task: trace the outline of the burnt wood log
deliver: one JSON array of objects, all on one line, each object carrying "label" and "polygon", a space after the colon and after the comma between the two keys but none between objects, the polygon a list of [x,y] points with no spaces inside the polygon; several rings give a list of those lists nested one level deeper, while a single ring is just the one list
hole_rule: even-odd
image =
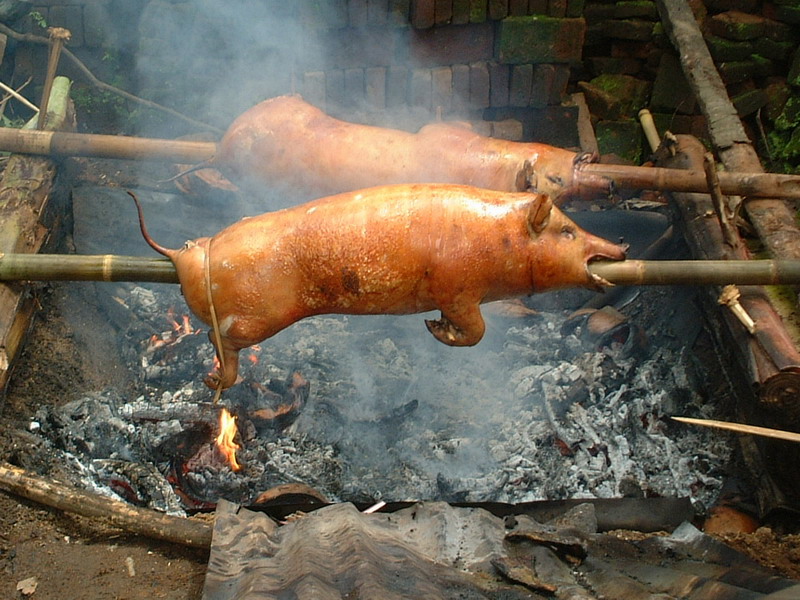
[{"label": "burnt wood log", "polygon": [[[711,140],[722,162],[730,172],[763,173],[763,168],[738,116],[712,58],[690,6],[686,0],[656,0],[663,25],[674,46],[678,51],[683,71],[696,97],[708,124]],[[784,201],[759,194],[756,200],[753,193],[728,191],[722,187],[723,194],[749,196],[744,203],[744,209],[760,238],[772,256],[779,258],[800,258],[800,229],[796,226],[794,214]]]},{"label": "burnt wood log", "polygon": [[212,535],[212,525],[206,522],[173,516],[147,509],[136,507],[105,497],[93,494],[53,481],[47,481],[31,474],[22,469],[2,462],[0,466],[0,488],[41,504],[91,518],[101,518],[126,531],[151,538],[198,548],[210,548]]},{"label": "burnt wood log", "polygon": [[[68,211],[65,207],[67,195],[57,184],[58,165],[52,160],[47,158],[15,154],[10,157],[0,180],[0,252],[36,253],[49,245],[57,242]],[[36,303],[31,287],[22,283],[0,283],[0,396],[5,391],[10,374],[34,315]],[[48,127],[69,127],[71,114],[69,98],[70,80],[59,76],[54,82],[47,118]]]},{"label": "burnt wood log", "polygon": [[[746,395],[748,388],[756,393],[758,401],[742,402],[737,408],[737,419],[746,423],[780,429],[797,430],[800,426],[800,411],[797,407],[797,391],[800,387],[800,355],[781,318],[773,307],[763,287],[751,285],[740,288],[740,303],[756,323],[754,336],[727,310],[720,313],[717,303],[719,290],[711,288],[702,296],[716,344],[721,355],[735,363],[732,377],[737,375]],[[769,441],[756,440],[749,436],[740,436],[739,443],[745,460],[758,483],[757,495],[762,518],[772,520],[787,511],[795,515],[800,508],[800,489],[794,471],[795,460],[785,467],[793,473],[791,477],[781,477],[781,460],[766,460],[764,450],[771,448]],[[694,256],[715,260],[742,260],[748,253],[744,244],[733,247],[726,244],[718,221],[707,217],[713,210],[712,200],[708,194],[673,194],[674,203],[680,215],[686,239]],[[705,149],[700,141],[690,136],[677,136],[678,152],[666,162],[673,168],[698,168],[703,164]],[[776,456],[787,458],[794,449],[788,450],[784,441]],[[770,471],[779,474],[775,478]]]}]

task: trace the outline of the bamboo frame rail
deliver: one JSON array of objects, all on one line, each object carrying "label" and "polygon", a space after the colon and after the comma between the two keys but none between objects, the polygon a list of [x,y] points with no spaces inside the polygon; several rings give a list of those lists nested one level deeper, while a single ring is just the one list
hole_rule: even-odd
[{"label": "bamboo frame rail", "polygon": [[[52,131],[41,131],[0,128],[0,150],[17,153],[64,157],[74,156],[149,161],[169,160],[183,164],[201,163],[213,157],[217,149],[217,143],[206,142]],[[589,163],[580,166],[576,172],[576,186],[596,189],[597,176],[609,179],[617,189],[652,189],[669,191],[707,193],[708,185],[704,170],[682,170],[665,168]],[[750,173],[724,171],[717,174],[722,194],[758,197],[800,199],[800,176],[760,172]]]}]

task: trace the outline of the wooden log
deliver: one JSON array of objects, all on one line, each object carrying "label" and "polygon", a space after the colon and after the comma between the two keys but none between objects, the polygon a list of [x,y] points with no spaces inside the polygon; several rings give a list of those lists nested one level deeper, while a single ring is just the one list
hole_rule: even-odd
[{"label": "wooden log", "polygon": [[[665,30],[679,54],[683,71],[696,97],[708,124],[710,136],[721,161],[729,171],[756,173],[763,172],[763,168],[738,116],[712,58],[691,8],[686,0],[657,0],[657,5]],[[771,199],[769,195],[759,195],[757,200],[752,194],[726,190],[723,186],[722,194],[749,196],[743,207],[760,238],[773,257],[780,258],[800,258],[800,230],[797,226],[793,212],[782,200]],[[771,198],[782,197],[779,193]]]},{"label": "wooden log", "polygon": [[104,519],[126,531],[151,538],[198,548],[210,548],[212,536],[212,525],[201,521],[173,516],[151,510],[129,505],[120,501],[90,493],[53,481],[48,481],[6,463],[0,463],[0,488],[41,504],[87,517]]},{"label": "wooden log", "polygon": [[[37,253],[58,235],[52,236],[53,232],[59,231],[67,213],[64,206],[68,194],[57,186],[57,166],[51,159],[14,154],[10,157],[0,182],[0,252]],[[36,302],[27,285],[20,283],[0,284],[0,396],[4,392],[11,372],[33,318]],[[69,126],[69,91],[72,83],[62,76],[54,80],[47,116],[48,127],[59,128]],[[26,127],[35,126],[33,120]]]}]

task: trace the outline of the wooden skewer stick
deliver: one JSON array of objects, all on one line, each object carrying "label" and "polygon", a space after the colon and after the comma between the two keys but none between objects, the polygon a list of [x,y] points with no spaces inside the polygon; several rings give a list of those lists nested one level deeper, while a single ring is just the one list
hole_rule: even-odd
[{"label": "wooden skewer stick", "polygon": [[36,130],[43,130],[46,122],[48,105],[53,82],[55,78],[63,44],[70,39],[71,35],[70,31],[66,29],[57,27],[53,27],[48,30],[50,35],[50,48],[47,69],[41,103],[36,126]]},{"label": "wooden skewer stick", "polygon": [[697,425],[705,427],[721,429],[742,433],[796,442],[800,442],[800,433],[791,432],[763,427],[723,421],[674,416],[670,419],[684,423]]},{"label": "wooden skewer stick", "polygon": [[[800,260],[682,260],[666,261],[626,260],[622,261],[600,261],[589,264],[589,271],[616,285],[800,285]],[[178,283],[177,273],[171,261],[163,258],[114,255],[89,255],[0,253],[0,281],[116,281]]]}]

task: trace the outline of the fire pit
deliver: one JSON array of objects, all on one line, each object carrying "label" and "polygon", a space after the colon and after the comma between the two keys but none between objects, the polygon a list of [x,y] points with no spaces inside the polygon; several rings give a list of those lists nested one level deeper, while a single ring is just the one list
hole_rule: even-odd
[{"label": "fire pit", "polygon": [[[286,484],[307,485],[317,498],[333,501],[413,500],[522,502],[543,499],[637,496],[689,496],[700,510],[715,501],[732,451],[723,434],[671,424],[670,414],[714,417],[719,393],[718,367],[696,353],[703,341],[702,316],[693,307],[691,290],[647,288],[619,296],[625,310],[569,315],[593,297],[589,292],[562,292],[530,298],[526,317],[514,316],[502,304],[487,312],[487,337],[475,348],[448,348],[426,333],[421,317],[315,317],[301,321],[261,345],[242,352],[240,383],[224,393],[216,406],[201,378],[214,367],[207,330],[187,314],[177,286],[96,284],[96,323],[115,323],[121,367],[136,376],[136,393],[115,389],[92,389],[62,406],[41,408],[32,426],[82,487],[95,487],[137,503],[173,512],[213,506],[219,498],[252,506],[265,491]],[[75,189],[76,237],[80,252],[142,253],[132,211],[122,190]],[[197,237],[181,214],[193,210],[182,198],[142,193],[158,236]],[[215,441],[220,432],[220,417],[229,412],[235,419],[235,467]]]}]

